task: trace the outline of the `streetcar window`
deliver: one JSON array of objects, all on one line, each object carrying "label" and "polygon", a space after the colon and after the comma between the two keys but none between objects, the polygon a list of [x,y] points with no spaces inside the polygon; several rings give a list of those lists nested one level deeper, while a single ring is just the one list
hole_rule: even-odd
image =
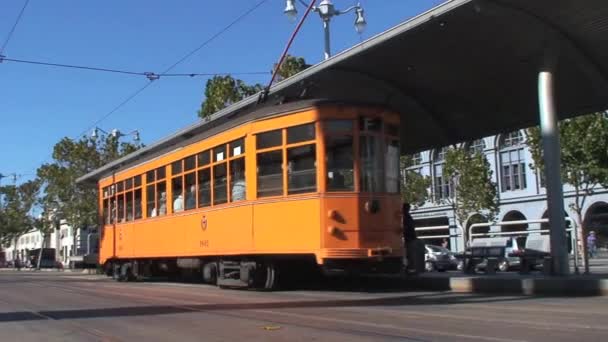
[{"label": "streetcar window", "polygon": [[198,182],[199,186],[198,191],[198,206],[200,207],[209,206],[211,203],[211,190],[210,185],[211,179],[210,168],[206,168],[198,171]]},{"label": "streetcar window", "polygon": [[213,149],[213,161],[215,162],[222,161],[226,159],[226,147],[224,144]]},{"label": "streetcar window", "polygon": [[398,140],[390,140],[387,145],[387,149],[385,155],[386,177],[386,191],[390,193],[398,193],[399,191],[399,150],[399,144]]},{"label": "streetcar window", "polygon": [[287,143],[289,144],[307,141],[315,139],[315,127],[314,123],[309,123],[311,124],[307,124],[288,128],[287,131]]},{"label": "streetcar window", "polygon": [[133,219],[133,193],[132,191],[125,193],[126,201],[126,221],[132,221]]},{"label": "streetcar window", "polygon": [[245,151],[245,144],[244,139],[240,139],[238,140],[230,143],[230,148],[229,153],[230,151],[230,157],[238,156],[243,154]]},{"label": "streetcar window", "polygon": [[186,158],[185,157],[184,164],[184,170],[187,171],[191,170],[195,168],[195,157],[194,155]]},{"label": "streetcar window", "polygon": [[133,179],[131,178],[130,178],[125,181],[125,190],[128,190],[132,188]]},{"label": "streetcar window", "polygon": [[351,120],[329,120],[324,122],[324,130],[326,134],[335,133],[351,133],[353,129],[353,121]]},{"label": "streetcar window", "polygon": [[227,202],[227,176],[226,163],[222,163],[213,167],[213,205],[225,203]]},{"label": "streetcar window", "polygon": [[182,172],[182,161],[180,160],[175,162],[174,161],[171,165],[172,173],[174,175],[178,174]]},{"label": "streetcar window", "polygon": [[399,126],[390,124],[386,124],[386,134],[391,136],[395,136],[395,137],[399,136]]},{"label": "streetcar window", "polygon": [[102,191],[103,194],[103,198],[107,198],[109,195],[109,187],[104,187]]},{"label": "streetcar window", "polygon": [[156,171],[156,178],[157,180],[161,180],[165,178],[165,168],[164,166],[159,168]]},{"label": "streetcar window", "polygon": [[326,154],[327,170],[326,180],[327,186],[327,191],[354,191],[354,165],[353,136],[326,136],[325,139]]},{"label": "streetcar window", "polygon": [[196,185],[195,172],[190,173],[185,175],[185,193],[186,191],[185,200],[185,209],[187,210],[192,209],[196,207]]},{"label": "streetcar window", "polygon": [[230,185],[231,201],[238,201],[246,199],[246,193],[245,170],[245,158],[239,158],[234,160],[230,161]]},{"label": "streetcar window", "polygon": [[282,165],[283,161],[282,150],[267,152],[257,154],[257,196],[259,197],[283,195],[283,170]]},{"label": "streetcar window", "polygon": [[146,174],[146,182],[149,183],[154,182],[155,180],[155,172],[153,169],[152,171],[148,171]]},{"label": "streetcar window", "polygon": [[161,182],[156,184],[156,188],[158,199],[158,216],[161,216],[166,215],[167,211],[167,205],[166,188],[166,184],[165,182]]},{"label": "streetcar window", "polygon": [[152,217],[157,216],[156,202],[155,195],[155,186],[153,185],[148,185],[147,188],[147,217]]},{"label": "streetcar window", "polygon": [[179,212],[184,210],[183,186],[182,178],[183,177],[179,176],[172,179],[172,197],[173,209],[172,207],[173,212]]},{"label": "streetcar window", "polygon": [[382,128],[382,122],[380,118],[376,118],[360,117],[359,121],[360,129],[361,131],[380,132]]},{"label": "streetcar window", "polygon": [[121,181],[117,183],[117,190],[118,192],[122,192],[123,191],[123,187],[124,185],[123,181]]},{"label": "streetcar window", "polygon": [[364,192],[384,192],[384,176],[384,149],[382,148],[383,142],[381,138],[374,136],[361,136],[360,139],[360,189]]},{"label": "streetcar window", "polygon": [[206,165],[209,164],[210,160],[210,152],[211,151],[207,150],[203,152],[202,152],[197,155],[198,162],[198,166],[201,167]]},{"label": "streetcar window", "polygon": [[141,186],[141,175],[139,175],[134,177],[134,187],[138,187]]},{"label": "streetcar window", "polygon": [[282,130],[275,130],[269,132],[261,133],[256,136],[256,145],[257,149],[262,149],[279,146],[282,144]]},{"label": "streetcar window", "polygon": [[288,179],[288,194],[294,194],[312,192],[316,192],[316,146],[313,144],[287,149],[288,163],[287,173]]},{"label": "streetcar window", "polygon": [[125,215],[124,217],[125,212],[124,201],[124,196],[125,195],[121,194],[117,196],[117,222],[120,223],[124,222],[125,220]]},{"label": "streetcar window", "polygon": [[108,225],[109,223],[110,225],[110,220],[109,201],[110,201],[109,199],[105,199],[104,201],[103,199],[103,210],[102,215],[104,224]]},{"label": "streetcar window", "polygon": [[133,218],[138,219],[142,218],[142,190],[140,189],[136,189],[134,193],[134,210],[135,214]]}]

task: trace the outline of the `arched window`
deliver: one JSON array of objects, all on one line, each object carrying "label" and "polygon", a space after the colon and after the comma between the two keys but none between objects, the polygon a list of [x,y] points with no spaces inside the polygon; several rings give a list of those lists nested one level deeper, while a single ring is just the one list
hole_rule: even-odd
[{"label": "arched window", "polygon": [[416,153],[412,155],[412,166],[417,166],[421,165],[422,161],[422,154],[420,153]]},{"label": "arched window", "polygon": [[477,152],[483,155],[483,153],[486,147],[485,140],[483,139],[477,139],[470,143],[468,147],[469,150],[474,153]]},{"label": "arched window", "polygon": [[526,164],[524,154],[524,137],[520,130],[504,135],[499,142],[500,152],[501,176],[501,192],[525,189],[526,187]]},{"label": "arched window", "polygon": [[448,177],[443,174],[443,171],[445,159],[445,155],[449,147],[444,147],[434,151],[433,156],[433,183],[434,197],[436,201],[439,201],[450,197],[450,183]]}]

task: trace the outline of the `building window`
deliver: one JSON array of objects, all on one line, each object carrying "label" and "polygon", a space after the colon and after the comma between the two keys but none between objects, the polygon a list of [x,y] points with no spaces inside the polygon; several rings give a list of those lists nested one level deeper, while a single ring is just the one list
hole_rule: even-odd
[{"label": "building window", "polygon": [[450,182],[447,176],[443,174],[443,171],[446,152],[447,154],[448,147],[444,147],[434,152],[433,165],[433,185],[434,195],[435,201],[439,201],[447,199],[451,196]]},{"label": "building window", "polygon": [[478,153],[482,155],[486,147],[486,145],[484,139],[477,139],[470,143],[470,144],[468,147],[470,152],[474,153]]},{"label": "building window", "polygon": [[412,166],[417,166],[422,164],[422,154],[420,153],[416,153],[412,155]]},{"label": "building window", "polygon": [[505,135],[500,143],[501,184],[501,188],[502,192],[525,189],[527,185],[526,182],[526,169],[523,144],[524,140],[522,133],[518,131]]}]

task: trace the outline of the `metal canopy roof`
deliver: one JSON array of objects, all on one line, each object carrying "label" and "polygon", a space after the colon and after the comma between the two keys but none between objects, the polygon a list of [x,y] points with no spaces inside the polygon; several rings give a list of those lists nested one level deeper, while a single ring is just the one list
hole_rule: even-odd
[{"label": "metal canopy roof", "polygon": [[[388,106],[402,114],[401,134],[403,154],[469,140],[538,124],[537,75],[547,56],[556,57],[555,79],[557,113],[561,119],[608,108],[608,0],[452,0],[382,33],[331,58],[311,67],[271,88],[268,103],[307,98],[321,98],[349,102],[363,102]],[[200,132],[255,109],[258,96],[253,96],[214,114],[209,121],[201,122],[80,178],[79,181],[99,179],[113,170],[146,160],[148,156],[167,150]]]}]

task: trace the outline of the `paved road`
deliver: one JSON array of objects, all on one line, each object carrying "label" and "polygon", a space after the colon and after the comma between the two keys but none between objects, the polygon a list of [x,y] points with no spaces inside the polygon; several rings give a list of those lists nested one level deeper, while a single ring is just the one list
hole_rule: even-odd
[{"label": "paved road", "polygon": [[196,284],[157,282],[135,283],[116,283],[102,276],[60,273],[2,271],[0,275],[0,341],[262,341],[509,341],[600,341],[608,335],[608,297],[564,298],[540,298],[509,296],[488,296],[433,292],[407,292],[382,286],[373,286],[350,283],[329,283],[321,290],[317,289],[268,292],[222,290],[214,287]]}]

